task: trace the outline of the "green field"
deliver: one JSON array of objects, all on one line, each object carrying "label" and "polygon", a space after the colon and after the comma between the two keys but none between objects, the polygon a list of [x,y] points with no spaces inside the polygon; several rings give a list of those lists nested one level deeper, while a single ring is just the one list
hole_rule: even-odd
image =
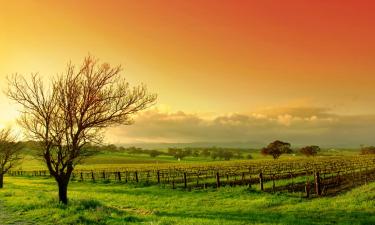
[{"label": "green field", "polygon": [[[163,155],[153,158],[146,154],[131,154],[124,152],[117,152],[103,151],[98,154],[86,159],[82,165],[78,165],[77,169],[100,169],[124,167],[135,165],[141,166],[143,164],[152,164],[173,163],[180,164],[189,163],[214,162],[218,162],[221,160],[214,160],[209,157],[194,157],[190,156],[178,161],[172,156]],[[30,153],[23,156],[20,164],[14,169],[27,170],[45,170],[46,168],[43,162],[37,157]],[[317,157],[328,156],[344,156],[359,155],[359,149],[348,149],[330,150],[326,149],[321,151]],[[245,154],[251,154],[253,158],[252,160],[268,160],[273,158],[270,156],[265,156],[261,155],[259,150],[253,150],[247,151],[243,150]],[[280,156],[280,159],[287,159],[306,158],[305,156],[288,154]],[[237,159],[233,159],[230,161],[234,161]]]},{"label": "green field", "polygon": [[57,203],[56,188],[55,183],[52,179],[42,178],[20,178],[6,177],[4,190],[0,190],[0,224],[129,224],[283,224],[375,224],[375,183],[360,187],[338,196],[312,199],[307,199],[287,194],[268,194],[244,187],[225,187],[218,190],[214,189],[198,190],[189,192],[181,190],[173,190],[156,186],[136,186],[112,183],[108,184],[84,182],[72,182],[69,189],[70,203],[66,206]]},{"label": "green field", "polygon": [[[58,203],[56,182],[51,178],[43,177],[12,177],[6,176],[4,182],[4,188],[0,190],[0,224],[105,224],[224,224],[370,224],[375,224],[375,182],[364,185],[335,196],[306,199],[303,193],[271,193],[261,192],[256,184],[251,189],[245,186],[228,187],[186,190],[182,189],[173,189],[169,186],[157,185],[148,186],[144,183],[134,184],[99,181],[95,183],[74,181],[70,183],[68,192],[69,202],[67,206]],[[145,154],[134,155],[122,152],[104,152],[88,159],[77,168],[98,169],[161,164],[165,165],[188,164],[196,165],[214,161],[210,158],[198,157],[187,157],[180,161],[170,156],[160,156],[156,158],[152,158]],[[26,154],[19,168],[27,170],[44,169],[43,163],[32,155]],[[327,151],[321,152],[319,157],[342,155],[349,156],[359,155],[357,150],[345,151]],[[256,161],[271,158],[261,156],[257,151],[251,153]],[[281,159],[299,159],[304,157],[299,155],[283,155]],[[268,182],[264,184],[267,188],[272,183]],[[302,182],[305,177],[299,177]],[[231,159],[232,164],[237,162]]]}]

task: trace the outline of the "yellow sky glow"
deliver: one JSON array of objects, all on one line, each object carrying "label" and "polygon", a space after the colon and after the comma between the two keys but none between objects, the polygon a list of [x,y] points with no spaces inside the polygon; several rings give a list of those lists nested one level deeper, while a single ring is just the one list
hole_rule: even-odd
[{"label": "yellow sky glow", "polygon": [[[88,53],[114,65],[122,64],[124,68],[124,76],[133,84],[144,83],[159,96],[157,108],[162,111],[171,113],[179,111],[196,114],[205,119],[212,119],[222,115],[240,114],[253,115],[265,110],[277,112],[282,108],[327,108],[332,113],[340,115],[370,115],[375,114],[373,85],[375,81],[373,61],[375,57],[375,18],[373,14],[375,6],[372,2],[338,1],[307,3],[303,1],[289,0],[281,5],[265,1],[241,1],[237,4],[207,0],[203,2],[193,1],[178,2],[172,1],[82,1],[46,2],[29,0],[21,1],[1,1],[2,9],[0,16],[0,88],[6,89],[6,76],[16,73],[27,74],[38,72],[47,78],[63,71],[68,61],[79,64]],[[5,126],[13,123],[17,115],[16,108],[1,93],[0,100],[0,125]],[[169,137],[157,137],[162,141]]]}]

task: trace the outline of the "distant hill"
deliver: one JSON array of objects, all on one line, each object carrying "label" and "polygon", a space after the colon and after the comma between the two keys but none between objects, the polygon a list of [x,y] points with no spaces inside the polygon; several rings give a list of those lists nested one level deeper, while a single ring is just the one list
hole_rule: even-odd
[{"label": "distant hill", "polygon": [[129,143],[117,144],[125,147],[129,147],[133,146],[142,148],[147,149],[163,149],[175,147],[179,148],[188,147],[211,147],[215,146],[218,147],[231,148],[235,148],[258,149],[264,146],[265,146],[266,143],[246,142],[197,142],[193,142],[191,143]]}]

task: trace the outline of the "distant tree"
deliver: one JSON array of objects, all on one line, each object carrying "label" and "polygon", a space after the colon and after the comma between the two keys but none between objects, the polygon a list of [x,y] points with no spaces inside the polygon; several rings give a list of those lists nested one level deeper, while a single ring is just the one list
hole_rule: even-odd
[{"label": "distant tree", "polygon": [[362,155],[375,154],[375,147],[373,146],[367,146],[369,147],[362,146],[361,151],[361,153]]},{"label": "distant tree", "polygon": [[73,64],[68,64],[67,69],[64,73],[49,79],[50,83],[46,86],[41,76],[32,75],[30,80],[16,74],[8,80],[8,97],[23,106],[21,113],[20,124],[24,129],[29,139],[36,141],[41,145],[39,155],[43,158],[52,177],[56,180],[59,191],[59,201],[64,204],[68,203],[67,190],[71,175],[76,165],[81,163],[85,158],[93,154],[89,149],[84,147],[89,143],[102,143],[104,129],[116,125],[132,125],[132,116],[138,112],[147,108],[155,102],[156,95],[148,93],[146,87],[142,85],[131,88],[127,82],[121,77],[121,66],[112,67],[107,63],[99,65],[97,60],[87,56],[81,67],[77,68]]},{"label": "distant tree", "polygon": [[168,155],[174,156],[174,154],[175,156],[178,150],[177,148],[168,148]]},{"label": "distant tree", "polygon": [[307,146],[302,148],[298,151],[302,154],[309,157],[309,156],[313,156],[317,155],[320,150],[320,147],[318,146]]},{"label": "distant tree", "polygon": [[253,159],[252,155],[250,154],[249,153],[246,157],[246,159]]},{"label": "distant tree", "polygon": [[12,133],[10,129],[4,129],[0,130],[0,188],[3,188],[3,178],[6,173],[17,164],[20,158],[20,152],[22,149],[22,145],[21,143],[16,141],[16,138]]},{"label": "distant tree", "polygon": [[179,149],[174,155],[175,159],[179,160],[183,160],[181,159],[185,158],[186,155],[184,154],[183,150]]},{"label": "distant tree", "polygon": [[[97,153],[101,151],[106,151],[107,149],[107,147],[105,146],[96,145],[91,143],[88,143],[84,146],[85,150],[85,151],[92,152],[93,154]],[[37,154],[41,152],[39,152],[38,151],[40,151],[40,145],[38,149]]]},{"label": "distant tree", "polygon": [[106,146],[107,151],[114,152],[116,152],[118,150],[117,146],[113,144],[110,144]]},{"label": "distant tree", "polygon": [[278,140],[271,143],[266,147],[265,147],[261,150],[261,154],[264,155],[271,155],[274,159],[278,159],[282,154],[288,154],[292,153],[291,145],[290,143],[284,142]]},{"label": "distant tree", "polygon": [[200,150],[198,149],[194,149],[192,152],[192,156],[194,157],[198,157],[200,154]]},{"label": "distant tree", "polygon": [[235,153],[234,153],[230,150],[223,149],[217,148],[216,148],[212,150],[210,155],[213,160],[216,160],[218,158],[222,160],[229,160],[234,157],[235,157]]},{"label": "distant tree", "polygon": [[125,151],[129,153],[130,154],[144,154],[145,152],[146,151],[141,148],[139,148],[132,146],[131,147],[125,148]]},{"label": "distant tree", "polygon": [[168,148],[168,155],[170,155],[177,159],[181,159],[180,160],[188,156],[191,156],[193,152],[193,149],[189,148],[183,148],[185,149],[177,148]]},{"label": "distant tree", "polygon": [[189,147],[188,147],[184,149],[183,152],[185,156],[192,156],[193,152],[193,149]]},{"label": "distant tree", "polygon": [[210,157],[214,160],[216,160],[217,159],[219,155],[217,151],[212,151],[210,155]]},{"label": "distant tree", "polygon": [[242,159],[245,157],[241,154],[243,153],[239,150],[235,150],[237,151],[234,151],[233,156],[234,158],[238,159]]},{"label": "distant tree", "polygon": [[229,160],[234,156],[233,152],[225,150],[223,150],[220,155],[223,159],[228,161]]},{"label": "distant tree", "polygon": [[155,150],[150,150],[149,153],[150,157],[154,158],[162,154],[162,152]]},{"label": "distant tree", "polygon": [[200,153],[201,156],[206,157],[210,157],[211,153],[209,150],[210,149],[203,149]]}]

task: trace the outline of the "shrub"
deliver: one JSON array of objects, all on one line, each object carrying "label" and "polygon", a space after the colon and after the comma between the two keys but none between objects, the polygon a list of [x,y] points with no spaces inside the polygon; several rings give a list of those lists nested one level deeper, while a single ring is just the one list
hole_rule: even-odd
[{"label": "shrub", "polygon": [[307,146],[302,148],[298,151],[302,154],[309,157],[309,156],[313,156],[317,155],[320,150],[320,147],[318,146]]},{"label": "shrub", "polygon": [[246,157],[246,159],[253,159],[252,155],[250,154],[249,153]]},{"label": "shrub", "polygon": [[366,147],[362,147],[361,149],[361,153],[362,155],[375,154],[375,147],[373,146],[370,146]]}]

